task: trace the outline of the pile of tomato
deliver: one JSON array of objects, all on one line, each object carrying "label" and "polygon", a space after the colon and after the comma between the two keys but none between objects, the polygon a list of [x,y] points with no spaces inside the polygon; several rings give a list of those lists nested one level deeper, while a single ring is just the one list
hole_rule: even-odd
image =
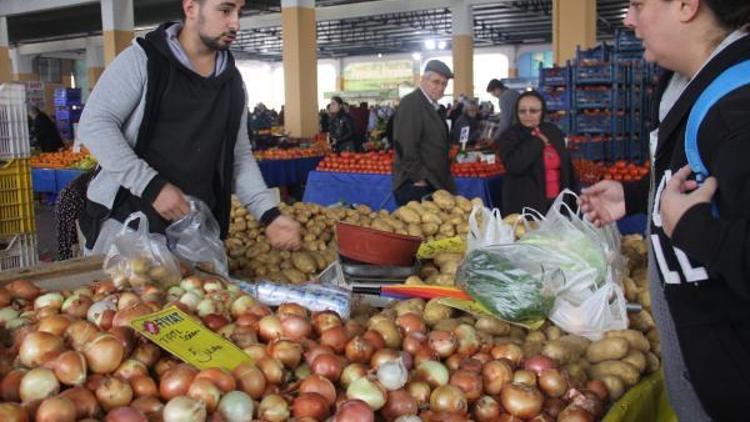
[{"label": "pile of tomato", "polygon": [[393,157],[394,155],[392,149],[391,151],[377,151],[362,153],[345,152],[327,155],[317,166],[318,171],[340,172],[347,173],[391,174],[392,169]]},{"label": "pile of tomato", "polygon": [[280,148],[271,148],[264,150],[259,150],[254,152],[255,160],[284,160],[315,157],[324,155],[325,152],[319,147],[316,144],[315,146],[302,148],[288,148],[284,149]]},{"label": "pile of tomato", "polygon": [[485,178],[505,174],[505,167],[500,163],[491,164],[482,162],[471,162],[469,163],[453,163],[451,166],[451,172],[454,176],[459,177]]},{"label": "pile of tomato", "polygon": [[612,180],[624,182],[630,182],[640,180],[649,174],[650,168],[650,161],[639,164],[622,160],[617,161],[613,164],[608,164],[604,162],[577,159],[573,161],[577,176],[580,182],[588,185],[593,184],[601,180]]}]

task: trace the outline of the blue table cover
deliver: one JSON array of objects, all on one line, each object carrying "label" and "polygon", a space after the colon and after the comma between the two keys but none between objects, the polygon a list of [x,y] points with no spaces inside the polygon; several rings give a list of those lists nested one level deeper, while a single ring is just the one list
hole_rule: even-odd
[{"label": "blue table cover", "polygon": [[56,182],[56,169],[36,168],[32,168],[31,171],[33,192],[40,193],[57,193]]},{"label": "blue table cover", "polygon": [[267,186],[272,187],[287,186],[301,184],[305,183],[309,172],[315,169],[323,157],[311,157],[286,160],[264,160],[258,161],[259,166]]},{"label": "blue table cover", "polygon": [[617,222],[618,227],[620,232],[624,235],[631,234],[640,234],[645,235],[646,230],[647,226],[647,221],[646,214],[638,214],[629,216],[622,219]]},{"label": "blue table cover", "polygon": [[70,169],[57,169],[56,172],[56,188],[58,193],[75,179],[86,172],[82,170]]},{"label": "blue table cover", "polygon": [[[383,209],[392,211],[397,208],[392,190],[392,175],[384,175],[311,171],[308,177],[304,194],[303,201],[315,203],[326,206],[342,201],[348,203],[365,204],[376,210]],[[484,179],[476,178],[456,178],[457,192],[468,198],[480,197],[486,203],[499,208],[502,177],[497,176]]]}]

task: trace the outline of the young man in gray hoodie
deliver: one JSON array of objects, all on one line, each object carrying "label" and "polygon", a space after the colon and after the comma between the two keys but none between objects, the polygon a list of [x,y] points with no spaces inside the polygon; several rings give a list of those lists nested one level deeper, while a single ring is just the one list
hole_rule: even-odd
[{"label": "young man in gray hoodie", "polygon": [[88,188],[85,210],[79,220],[88,253],[101,253],[107,250],[112,234],[132,212],[141,211],[147,215],[151,232],[163,232],[170,223],[186,215],[189,210],[185,195],[197,197],[208,205],[219,223],[222,238],[227,235],[232,191],[236,194],[244,206],[266,226],[266,235],[273,247],[296,250],[300,245],[300,226],[292,219],[280,214],[273,194],[268,190],[253,156],[246,129],[247,111],[244,87],[228,48],[238,33],[240,12],[246,0],[181,0],[185,21],[167,23],[134,42],[107,67],[89,98],[79,124],[79,138],[97,160],[100,168]]}]

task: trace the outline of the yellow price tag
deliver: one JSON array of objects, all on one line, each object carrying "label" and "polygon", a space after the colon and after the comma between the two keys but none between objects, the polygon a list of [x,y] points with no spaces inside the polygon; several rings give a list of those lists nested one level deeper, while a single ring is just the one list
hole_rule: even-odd
[{"label": "yellow price tag", "polygon": [[250,361],[250,357],[234,344],[200,324],[190,316],[175,306],[171,306],[160,311],[134,319],[130,324],[132,328],[159,346],[186,362],[200,369],[219,367],[231,371],[243,362]]},{"label": "yellow price tag", "polygon": [[430,259],[441,253],[455,253],[462,254],[466,251],[466,246],[464,238],[459,236],[427,242],[423,242],[420,246],[417,252],[417,257],[420,259]]},{"label": "yellow price tag", "polygon": [[437,303],[463,311],[472,315],[477,318],[486,317],[493,318],[514,325],[532,330],[537,330],[544,324],[545,320],[544,318],[533,320],[520,321],[520,322],[507,321],[497,317],[484,306],[480,303],[476,301],[472,301],[454,298],[440,298]]}]

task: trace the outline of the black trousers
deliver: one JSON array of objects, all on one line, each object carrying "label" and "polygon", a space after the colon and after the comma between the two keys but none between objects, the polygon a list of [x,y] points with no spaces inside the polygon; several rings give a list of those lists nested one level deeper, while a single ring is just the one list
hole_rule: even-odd
[{"label": "black trousers", "polygon": [[432,193],[436,190],[430,186],[416,186],[410,182],[406,182],[394,191],[394,196],[397,204],[400,206],[406,205],[409,201],[420,201],[423,197]]}]

